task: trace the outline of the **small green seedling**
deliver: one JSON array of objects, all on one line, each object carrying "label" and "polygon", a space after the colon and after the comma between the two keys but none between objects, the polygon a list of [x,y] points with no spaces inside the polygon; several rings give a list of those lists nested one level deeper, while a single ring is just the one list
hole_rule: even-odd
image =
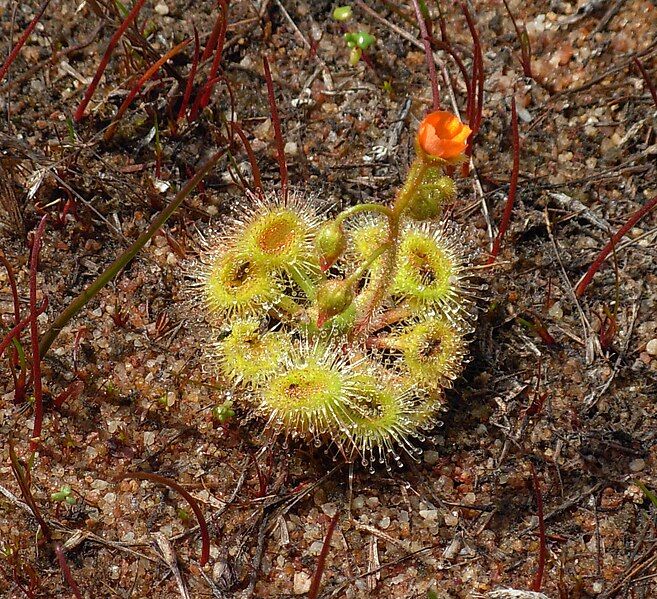
[{"label": "small green seedling", "polygon": [[223,404],[216,406],[212,409],[212,416],[215,420],[221,424],[225,424],[226,423],[235,416],[235,412],[233,409],[233,402],[227,399]]},{"label": "small green seedling", "polygon": [[[365,31],[360,30],[355,32],[345,32],[344,39],[348,48],[350,49],[349,62],[350,66],[355,66],[363,56],[363,52],[367,50],[376,43],[376,37]],[[333,19],[341,23],[345,23],[351,20],[353,13],[351,6],[340,6],[333,10],[332,15]]]},{"label": "small green seedling", "polygon": [[69,505],[76,505],[76,499],[72,494],[72,490],[70,485],[63,485],[60,490],[56,492],[51,494],[51,501],[59,503],[65,503]]}]

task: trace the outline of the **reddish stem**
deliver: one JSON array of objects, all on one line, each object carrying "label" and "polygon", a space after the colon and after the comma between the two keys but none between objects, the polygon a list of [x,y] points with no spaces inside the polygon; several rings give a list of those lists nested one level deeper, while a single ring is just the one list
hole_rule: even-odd
[{"label": "reddish stem", "polygon": [[223,20],[223,8],[220,0],[216,1],[219,6],[220,10],[215,21],[212,31],[204,48],[201,60],[203,62],[210,58],[216,46]]},{"label": "reddish stem", "polygon": [[146,71],[133,87],[121,105],[113,121],[109,126],[104,135],[104,140],[109,141],[113,135],[118,125],[118,122],[122,117],[133,100],[148,80],[152,78],[162,66],[165,63],[171,58],[180,52],[183,48],[187,46],[191,40],[188,39],[173,47],[151,66]]},{"label": "reddish stem", "polygon": [[618,243],[627,232],[631,230],[634,225],[657,206],[657,196],[655,196],[630,216],[627,222],[619,229],[598,255],[585,274],[578,283],[575,289],[575,294],[577,298],[581,297],[602,264]]},{"label": "reddish stem", "polygon": [[413,0],[413,3],[425,50],[425,56],[428,68],[432,88],[433,104],[433,110],[436,111],[440,110],[440,94],[438,86],[434,60],[432,50],[431,41],[424,18],[421,11],[418,0]]},{"label": "reddish stem", "polygon": [[321,581],[325,567],[326,557],[327,557],[330,546],[331,539],[339,516],[339,512],[336,512],[329,524],[327,531],[318,560],[316,569],[312,580],[310,589],[308,593],[308,599],[317,599],[319,593]]},{"label": "reddish stem", "polygon": [[83,599],[82,595],[78,586],[73,577],[69,567],[65,558],[64,552],[60,544],[61,543],[55,543],[55,551],[61,571],[65,579],[71,590],[77,599]]},{"label": "reddish stem", "polygon": [[5,267],[7,274],[12,296],[14,312],[14,320],[17,325],[20,320],[20,307],[16,281],[12,267],[2,251],[0,249],[0,261]]},{"label": "reddish stem", "polygon": [[285,158],[283,138],[281,131],[281,124],[275,98],[274,88],[268,59],[263,54],[263,61],[264,71],[267,87],[270,110],[274,131],[277,150],[277,157],[281,181],[281,189],[284,202],[287,202],[288,192],[288,171]]},{"label": "reddish stem", "polygon": [[521,57],[520,61],[523,68],[523,72],[524,76],[533,79],[531,67],[531,48],[526,29],[523,24],[523,30],[521,31],[509,6],[507,0],[503,0],[504,5],[511,20],[521,48]]},{"label": "reddish stem", "polygon": [[92,81],[74,115],[74,119],[77,123],[83,118],[86,108],[91,99],[106,68],[113,52],[121,37],[137,16],[144,4],[146,0],[137,0],[133,7],[112,37],[99,65]]},{"label": "reddish stem", "polygon": [[225,0],[219,0],[221,7],[221,12],[217,19],[221,17],[221,25],[217,39],[216,47],[212,63],[208,77],[208,85],[206,85],[206,91],[202,94],[202,98],[200,103],[201,109],[208,105],[213,88],[216,82],[215,77],[221,61],[226,35],[228,20],[228,7]]},{"label": "reddish stem", "polygon": [[519,171],[519,154],[520,156],[519,142],[518,121],[515,97],[513,97],[511,105],[512,137],[513,141],[513,163],[508,196],[499,228],[498,234],[494,240],[490,258],[487,264],[492,264],[496,259],[499,254],[502,240],[509,226],[517,190],[517,186]]},{"label": "reddish stem", "polygon": [[51,0],[45,0],[38,12],[29,24],[12,50],[0,69],[0,82],[3,80],[11,65],[12,64],[31,33],[43,15]]},{"label": "reddish stem", "polygon": [[198,32],[195,26],[194,29],[194,36],[195,44],[193,61],[189,72],[183,97],[176,120],[179,121],[184,115],[187,109],[193,88],[193,84],[195,77],[199,61],[200,47]]},{"label": "reddish stem", "polygon": [[[11,343],[14,338],[31,322],[32,316],[33,315],[29,314],[12,328],[2,340],[0,343],[0,357]],[[41,307],[37,311],[37,316],[44,312],[48,305],[47,296],[43,301]]]},{"label": "reddish stem", "polygon": [[131,472],[119,476],[116,480],[117,482],[124,479],[146,480],[169,487],[180,494],[188,503],[196,516],[198,522],[202,540],[202,546],[201,557],[199,562],[201,566],[205,566],[209,559],[210,545],[210,538],[207,523],[199,506],[195,498],[178,483],[171,479],[154,473],[142,472]]},{"label": "reddish stem", "polygon": [[480,38],[471,14],[465,3],[460,2],[473,42],[473,72],[471,85],[472,89],[472,98],[468,98],[468,123],[472,129],[472,133],[469,139],[469,147],[471,148],[473,140],[479,130],[482,118],[483,104],[484,79],[483,64],[483,56],[480,42]]},{"label": "reddish stem", "polygon": [[540,483],[534,465],[530,463],[532,477],[537,508],[537,512],[539,533],[539,554],[537,571],[531,585],[531,589],[535,592],[540,592],[543,578],[547,554],[547,548],[545,526],[543,510],[543,500],[540,487]]},{"label": "reddish stem", "polygon": [[257,194],[261,194],[263,189],[260,170],[257,163],[257,159],[250,143],[241,127],[237,123],[233,121],[231,126],[240,138],[243,144],[249,160],[252,169],[252,173]]},{"label": "reddish stem", "polygon": [[43,419],[43,399],[40,360],[36,299],[37,285],[37,272],[39,255],[48,215],[44,215],[37,228],[33,240],[30,262],[29,297],[30,317],[30,335],[32,351],[32,374],[34,390],[34,422],[32,435],[30,443],[30,450],[34,451],[38,444],[38,440],[41,435]]},{"label": "reddish stem", "polygon": [[649,90],[653,100],[656,108],[657,106],[657,91],[653,83],[644,67],[643,63],[636,56],[632,59],[640,72]]}]

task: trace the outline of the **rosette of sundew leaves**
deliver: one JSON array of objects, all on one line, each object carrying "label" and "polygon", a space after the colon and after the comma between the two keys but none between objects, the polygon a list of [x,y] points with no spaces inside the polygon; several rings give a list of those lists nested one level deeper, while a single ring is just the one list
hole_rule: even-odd
[{"label": "rosette of sundew leaves", "polygon": [[390,205],[375,203],[352,206],[328,221],[313,198],[293,189],[284,197],[277,194],[249,195],[235,216],[224,223],[199,271],[204,310],[214,338],[207,360],[239,399],[242,413],[262,418],[270,435],[322,443],[350,460],[361,460],[364,464],[401,462],[401,453],[418,454],[417,441],[435,425],[443,405],[443,394],[462,370],[475,317],[478,286],[459,229],[444,220],[444,207],[455,199],[455,182],[447,175],[462,159],[470,129],[451,113],[440,111],[429,114],[421,123],[416,140],[416,155],[405,181]]}]

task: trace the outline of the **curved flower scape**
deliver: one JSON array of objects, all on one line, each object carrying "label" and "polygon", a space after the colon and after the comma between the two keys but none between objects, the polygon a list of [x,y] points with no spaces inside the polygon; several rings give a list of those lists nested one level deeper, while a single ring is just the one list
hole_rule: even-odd
[{"label": "curved flower scape", "polygon": [[364,464],[401,462],[401,454],[417,455],[417,443],[437,422],[444,403],[444,392],[460,374],[467,356],[468,336],[473,328],[479,287],[463,243],[463,233],[442,218],[444,207],[454,201],[457,187],[442,168],[462,155],[471,130],[448,112],[433,112],[424,119],[417,135],[418,155],[392,207],[368,203],[351,207],[327,221],[313,199],[293,190],[285,200],[275,195],[248,196],[244,206],[224,225],[196,277],[202,289],[204,311],[214,338],[208,358],[215,373],[233,390],[241,389],[241,406],[247,414],[265,419],[268,434],[323,442],[348,459],[359,459]]}]

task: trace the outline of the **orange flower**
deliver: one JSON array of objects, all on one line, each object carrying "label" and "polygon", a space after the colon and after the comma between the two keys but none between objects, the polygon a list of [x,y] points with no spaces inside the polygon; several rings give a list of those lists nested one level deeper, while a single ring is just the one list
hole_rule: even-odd
[{"label": "orange flower", "polygon": [[457,116],[448,111],[436,111],[427,115],[421,123],[418,131],[417,138],[420,148],[430,156],[447,160],[457,157],[465,151],[467,144],[467,140],[471,132],[469,126],[461,122]]}]

